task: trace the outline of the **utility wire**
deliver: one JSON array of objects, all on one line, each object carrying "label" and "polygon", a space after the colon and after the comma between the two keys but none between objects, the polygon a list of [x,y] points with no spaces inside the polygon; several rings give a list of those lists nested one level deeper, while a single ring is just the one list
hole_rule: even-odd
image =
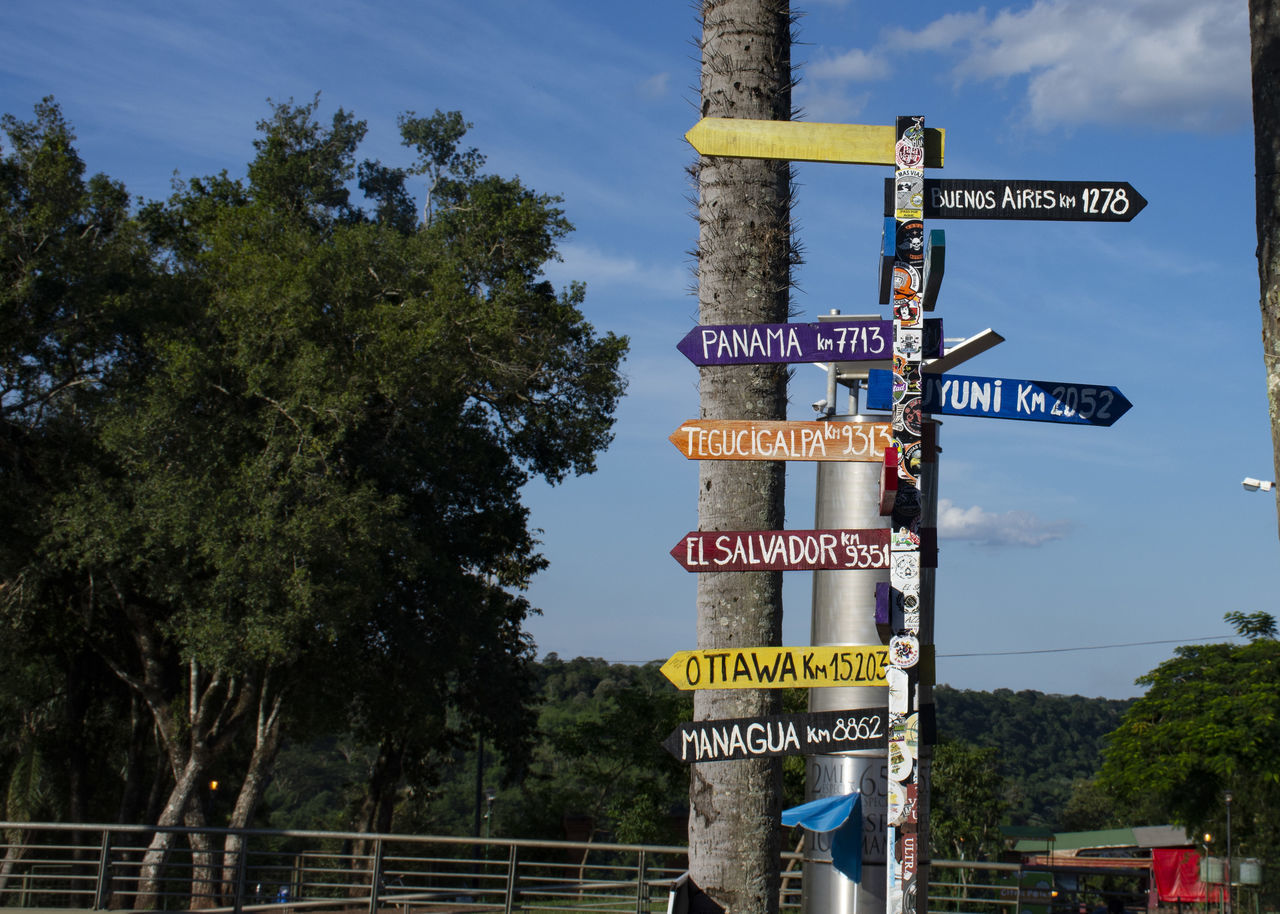
[{"label": "utility wire", "polygon": [[[939,659],[946,658],[983,657],[1040,654],[1083,651],[1176,643],[1215,641],[1224,640],[1224,636],[1211,636],[1207,637],[1184,639],[1169,639],[1074,647],[965,653],[944,654],[940,653],[936,655]],[[1235,635],[1226,635],[1225,640],[1240,637]]]},{"label": "utility wire", "polygon": [[[1235,640],[1242,636],[1231,634],[1192,638],[1167,639],[1072,647],[964,653],[939,653],[935,655],[937,659],[1026,655],[1086,651],[1167,644],[1181,644],[1195,642],[1219,642]],[[638,665],[654,662],[661,662],[661,657],[656,660],[615,660],[606,662],[619,664]]]}]

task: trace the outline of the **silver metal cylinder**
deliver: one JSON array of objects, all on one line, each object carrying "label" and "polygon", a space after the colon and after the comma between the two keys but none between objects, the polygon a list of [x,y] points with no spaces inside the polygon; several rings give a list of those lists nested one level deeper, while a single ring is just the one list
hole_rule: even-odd
[{"label": "silver metal cylinder", "polygon": [[[885,819],[887,811],[887,767],[885,750],[870,750],[812,757],[807,762],[806,799],[810,800],[860,791],[864,816],[862,882],[857,885],[831,867],[829,835],[807,833],[805,842],[803,914],[884,914],[886,887],[885,854]],[[862,645],[882,643],[875,622],[875,583],[889,580],[888,569],[873,571],[814,571],[811,634],[811,645]],[[879,479],[883,464],[855,462],[822,462],[818,464],[815,529],[888,527],[888,520],[879,514]],[[810,711],[869,709],[883,710],[887,704],[887,688],[844,687],[810,689]],[[840,416],[831,421],[885,421],[883,416]]]}]

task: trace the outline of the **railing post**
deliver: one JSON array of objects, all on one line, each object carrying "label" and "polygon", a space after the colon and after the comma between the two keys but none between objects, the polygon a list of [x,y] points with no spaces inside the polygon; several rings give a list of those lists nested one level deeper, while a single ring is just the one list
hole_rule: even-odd
[{"label": "railing post", "polygon": [[104,910],[109,902],[110,890],[110,832],[104,829],[100,846],[100,852],[94,900],[93,906],[95,910]]},{"label": "railing post", "polygon": [[646,876],[646,852],[642,849],[638,851],[637,872],[636,914],[645,914],[647,907]]},{"label": "railing post", "polygon": [[515,898],[517,893],[518,883],[517,873],[518,869],[518,846],[513,843],[510,847],[508,858],[508,868],[504,907],[504,914],[513,914]]},{"label": "railing post", "polygon": [[383,860],[383,844],[381,838],[374,838],[373,861],[368,914],[377,914],[379,889],[382,878]]}]

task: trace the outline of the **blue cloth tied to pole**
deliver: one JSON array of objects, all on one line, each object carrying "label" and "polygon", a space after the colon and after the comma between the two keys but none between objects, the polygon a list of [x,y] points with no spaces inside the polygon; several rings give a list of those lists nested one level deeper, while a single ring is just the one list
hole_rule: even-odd
[{"label": "blue cloth tied to pole", "polygon": [[811,831],[832,833],[831,854],[833,867],[853,882],[859,883],[861,879],[862,851],[862,817],[860,792],[846,795],[822,798],[782,811],[782,824],[789,826],[799,825]]}]

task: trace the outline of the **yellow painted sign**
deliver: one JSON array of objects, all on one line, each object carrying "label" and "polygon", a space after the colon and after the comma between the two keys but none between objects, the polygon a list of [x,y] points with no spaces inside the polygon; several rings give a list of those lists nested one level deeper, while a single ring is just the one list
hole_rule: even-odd
[{"label": "yellow painted sign", "polygon": [[[702,119],[684,135],[700,154],[707,155],[823,162],[884,165],[895,165],[895,126],[861,125],[707,117]],[[925,128],[925,168],[943,167],[945,130]]]},{"label": "yellow painted sign", "polygon": [[664,675],[681,690],[858,686],[883,686],[887,683],[885,672],[889,662],[887,646],[767,647],[723,650],[678,651],[661,668]]}]

